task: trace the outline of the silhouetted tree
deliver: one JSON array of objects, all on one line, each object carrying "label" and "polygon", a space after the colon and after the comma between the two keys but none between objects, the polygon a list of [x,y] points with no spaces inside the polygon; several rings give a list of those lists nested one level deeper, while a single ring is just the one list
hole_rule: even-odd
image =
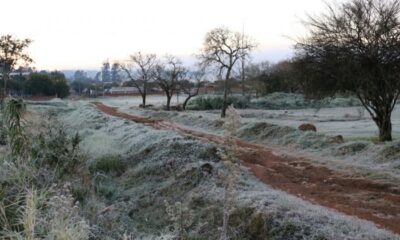
[{"label": "silhouetted tree", "polygon": [[29,80],[25,83],[27,84],[25,89],[27,93],[33,95],[50,96],[54,95],[54,90],[52,81],[49,74],[45,73],[34,73],[30,75]]},{"label": "silhouetted tree", "polygon": [[301,79],[301,85],[306,94],[313,97],[320,97],[346,91],[353,92],[358,98],[369,113],[379,129],[379,137],[381,141],[392,141],[392,133],[391,115],[400,93],[400,17],[400,5],[398,0],[351,0],[338,6],[328,5],[327,13],[317,17],[310,17],[306,25],[309,30],[309,36],[297,44],[297,64],[303,77]]},{"label": "silhouetted tree", "polygon": [[68,96],[69,94],[69,86],[67,83],[65,76],[62,72],[56,71],[50,73],[50,78],[52,82],[54,93],[57,97],[62,98],[64,98]]},{"label": "silhouetted tree", "polygon": [[248,80],[257,94],[268,94],[274,92],[295,92],[298,88],[298,84],[297,77],[294,70],[294,65],[291,61],[285,60],[275,64],[271,64],[267,62],[249,65],[245,72],[248,76]]},{"label": "silhouetted tree", "polygon": [[150,82],[154,80],[156,76],[156,72],[157,58],[155,54],[143,54],[140,52],[136,52],[138,53],[132,54],[126,64],[121,64],[121,68],[126,74],[130,81],[133,86],[137,88],[142,97],[142,107],[145,108],[146,106],[146,99],[148,87]]},{"label": "silhouetted tree", "polygon": [[264,61],[262,62],[249,64],[245,69],[246,74],[247,78],[247,82],[250,86],[250,87],[253,93],[254,91],[257,98],[261,95],[266,94],[265,89],[265,81],[263,81],[264,77],[268,75],[271,71],[272,65],[269,61]]},{"label": "silhouetted tree", "polygon": [[66,98],[69,94],[69,87],[63,73],[56,71],[50,73],[43,71],[39,73],[32,73],[29,78],[25,83],[25,89],[26,93],[33,95],[48,96],[56,96],[60,98]]},{"label": "silhouetted tree", "polygon": [[238,61],[246,58],[249,54],[251,50],[255,47],[255,43],[252,42],[248,36],[245,36],[241,33],[232,31],[226,28],[220,27],[221,28],[216,28],[207,33],[203,44],[203,48],[200,55],[198,56],[203,66],[208,66],[212,65],[216,67],[218,71],[218,76],[225,75],[224,80],[225,84],[223,98],[223,106],[221,112],[221,117],[225,117],[226,113],[227,103],[228,86],[227,85],[232,73],[234,67],[238,62]]},{"label": "silhouetted tree", "polygon": [[168,54],[165,58],[165,63],[158,64],[156,68],[156,82],[165,93],[167,98],[166,110],[170,110],[170,104],[172,96],[178,91],[179,83],[186,77],[187,73],[187,69],[183,65],[181,61],[175,57]]},{"label": "silhouetted tree", "polygon": [[5,35],[0,38],[0,69],[1,69],[4,86],[4,96],[8,95],[7,94],[7,82],[9,79],[9,74],[20,64],[27,64],[33,61],[25,51],[29,46],[32,41],[29,39],[17,39],[10,35]]},{"label": "silhouetted tree", "polygon": [[82,93],[85,89],[89,88],[90,84],[89,82],[79,81],[81,80],[76,80],[71,83],[71,88],[77,92],[78,94],[82,94]]},{"label": "silhouetted tree", "polygon": [[113,63],[111,69],[111,81],[113,82],[117,82],[121,81],[121,77],[119,73],[120,67],[118,63]]},{"label": "silhouetted tree", "polygon": [[108,61],[106,61],[105,63],[104,61],[101,71],[102,82],[110,82],[111,78],[110,71],[110,65]]},{"label": "silhouetted tree", "polygon": [[73,79],[75,80],[71,83],[72,90],[73,88],[78,94],[82,94],[82,92],[84,89],[89,87],[92,80],[92,78],[88,77],[86,72],[82,70],[79,70],[75,71]]}]

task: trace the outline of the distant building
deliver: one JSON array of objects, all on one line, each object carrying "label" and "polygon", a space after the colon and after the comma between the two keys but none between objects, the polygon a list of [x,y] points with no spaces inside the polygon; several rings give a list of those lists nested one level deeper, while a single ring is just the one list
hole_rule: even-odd
[{"label": "distant building", "polygon": [[199,93],[204,94],[211,94],[216,92],[218,88],[218,85],[214,83],[207,83],[199,89]]},{"label": "distant building", "polygon": [[[12,72],[8,75],[11,77],[20,76],[27,76],[31,74],[31,72],[29,71],[19,71],[17,72]],[[3,75],[1,71],[0,72],[0,79],[2,76]]]},{"label": "distant building", "polygon": [[113,87],[107,91],[106,94],[108,95],[112,95],[116,96],[121,95],[132,95],[139,94],[139,92],[137,88],[133,87]]}]

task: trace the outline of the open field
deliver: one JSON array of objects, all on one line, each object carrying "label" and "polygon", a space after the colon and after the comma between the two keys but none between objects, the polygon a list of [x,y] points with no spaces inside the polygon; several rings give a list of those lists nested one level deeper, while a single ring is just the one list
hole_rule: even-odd
[{"label": "open field", "polygon": [[[289,98],[285,101],[281,99],[280,107],[283,109],[275,110],[249,109],[239,109],[242,118],[247,122],[264,120],[270,123],[282,126],[288,126],[296,128],[303,123],[311,123],[315,124],[319,132],[331,135],[342,135],[349,138],[372,138],[376,136],[378,132],[376,125],[371,119],[367,111],[360,106],[339,107],[335,107],[334,103],[327,108],[313,108],[291,109],[293,99]],[[101,99],[99,100],[110,106],[124,108],[137,107],[141,102],[141,97],[117,97]],[[394,138],[400,138],[400,107],[396,107],[393,112],[392,116],[393,132]],[[165,96],[151,96],[147,99],[149,104],[160,106],[166,102]],[[210,110],[202,114],[217,115],[214,117],[218,118],[220,110]],[[175,104],[183,101],[183,96],[181,96],[178,102],[176,97],[172,98],[171,104]],[[346,104],[340,102],[336,105]],[[284,103],[287,103],[286,108]],[[195,113],[199,111],[192,111]]]},{"label": "open field", "polygon": [[[243,162],[239,181],[235,189],[235,209],[232,214],[232,239],[400,239],[393,231],[399,233],[397,221],[400,216],[398,207],[399,195],[399,169],[398,142],[376,145],[368,140],[373,134],[360,133],[343,134],[346,143],[329,143],[330,132],[337,136],[338,132],[324,131],[321,124],[340,126],[340,122],[350,131],[347,119],[357,112],[357,108],[331,108],[321,110],[316,114],[310,109],[303,112],[299,110],[240,110],[242,124],[238,131],[240,139],[238,156]],[[27,108],[34,113],[43,113],[52,108],[57,114],[58,119],[67,126],[71,134],[78,131],[82,139],[80,146],[83,152],[87,154],[87,164],[91,166],[102,159],[116,159],[124,165],[118,174],[99,171],[101,177],[94,182],[97,191],[94,195],[83,201],[80,207],[83,214],[89,221],[96,235],[116,239],[126,233],[135,239],[167,239],[175,234],[168,228],[174,224],[165,211],[165,200],[170,204],[180,203],[193,215],[186,229],[191,239],[216,239],[221,222],[223,189],[219,177],[225,170],[216,149],[223,148],[223,124],[216,111],[170,112],[138,109],[140,99],[120,98],[95,99],[104,104],[104,108],[98,108],[89,101],[69,101],[53,100],[46,102],[36,102]],[[295,129],[297,123],[310,121],[315,122],[320,133],[303,133]],[[160,105],[164,100],[158,96],[149,98],[149,104]],[[374,127],[366,117],[357,121]],[[103,212],[97,218],[95,212]]]},{"label": "open field", "polygon": [[400,0],[226,1],[100,1],[49,0],[37,1],[19,0],[2,2],[0,38],[0,240],[400,240]]}]

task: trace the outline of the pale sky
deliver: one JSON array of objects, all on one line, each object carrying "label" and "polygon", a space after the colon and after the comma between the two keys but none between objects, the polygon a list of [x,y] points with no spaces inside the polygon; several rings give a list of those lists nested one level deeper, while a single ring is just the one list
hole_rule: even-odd
[{"label": "pale sky", "polygon": [[244,32],[258,42],[259,46],[254,52],[254,59],[276,61],[290,56],[292,46],[294,42],[290,39],[303,35],[304,30],[300,21],[305,17],[306,13],[318,13],[324,6],[324,0],[170,0],[7,0],[0,0],[1,11],[0,16],[0,35],[11,34],[21,38],[29,38],[34,41],[29,49],[31,55],[35,62],[34,66],[39,69],[55,70],[74,69],[93,69],[100,68],[102,62],[107,59],[111,61],[125,59],[132,53],[139,51],[150,53],[155,53],[161,56],[167,53],[176,55],[187,59],[199,52],[206,32],[213,28],[223,26],[241,32],[244,24]]}]

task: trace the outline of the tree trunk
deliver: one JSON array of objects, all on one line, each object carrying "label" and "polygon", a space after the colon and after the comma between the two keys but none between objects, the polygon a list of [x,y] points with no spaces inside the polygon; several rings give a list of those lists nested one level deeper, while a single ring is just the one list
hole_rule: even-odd
[{"label": "tree trunk", "polygon": [[182,108],[182,110],[186,110],[186,106],[189,101],[191,98],[191,96],[188,96],[183,103]]},{"label": "tree trunk", "polygon": [[142,108],[146,108],[146,95],[144,92],[142,95]]},{"label": "tree trunk", "polygon": [[226,110],[228,106],[227,105],[227,99],[228,85],[228,81],[230,77],[230,75],[231,69],[228,69],[226,75],[224,83],[224,87],[223,104],[221,114],[221,118],[225,118],[226,114]]},{"label": "tree trunk", "polygon": [[223,100],[223,104],[221,114],[221,118],[225,118],[226,114],[227,104],[227,90],[225,86],[224,91]]},{"label": "tree trunk", "polygon": [[146,82],[144,82],[143,87],[142,100],[143,100],[142,102],[143,108],[146,108],[146,100],[147,90],[147,86]]},{"label": "tree trunk", "polygon": [[391,117],[391,113],[387,111],[384,111],[380,113],[377,113],[377,116],[374,120],[377,125],[379,129],[379,140],[383,142],[386,141],[392,141],[392,130]]},{"label": "tree trunk", "polygon": [[8,74],[4,73],[3,74],[4,88],[4,98],[8,97],[7,96],[7,88]]},{"label": "tree trunk", "polygon": [[167,96],[167,101],[166,110],[169,111],[170,111],[170,104],[172,96],[168,95]]}]

